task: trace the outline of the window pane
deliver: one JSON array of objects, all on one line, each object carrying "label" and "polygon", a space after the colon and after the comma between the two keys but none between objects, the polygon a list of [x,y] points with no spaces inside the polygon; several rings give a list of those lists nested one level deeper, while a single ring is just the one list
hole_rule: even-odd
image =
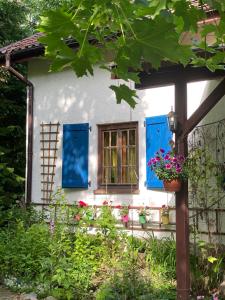
[{"label": "window pane", "polygon": [[109,132],[104,132],[104,147],[110,146],[109,145]]},{"label": "window pane", "polygon": [[122,167],[122,183],[128,183],[128,167]]},{"label": "window pane", "polygon": [[127,165],[128,165],[128,148],[127,147],[123,147],[122,150],[122,166]]},{"label": "window pane", "polygon": [[116,146],[117,144],[117,132],[113,131],[115,132],[111,132],[111,146]]},{"label": "window pane", "polygon": [[105,167],[103,169],[103,183],[108,184],[110,180],[110,176],[111,178],[110,173],[111,168]]},{"label": "window pane", "polygon": [[110,150],[108,149],[104,149],[104,166],[110,166]]},{"label": "window pane", "polygon": [[129,182],[133,184],[136,184],[137,182],[136,171],[134,166],[133,168],[129,168]]},{"label": "window pane", "polygon": [[130,130],[129,133],[129,145],[135,145],[136,144],[135,141],[135,130]]},{"label": "window pane", "polygon": [[117,153],[117,149],[112,149],[111,152],[111,158],[112,162],[111,160],[111,164],[113,167],[117,166],[117,158],[118,160]]},{"label": "window pane", "polygon": [[126,131],[122,131],[122,146],[127,146],[127,138],[128,132]]},{"label": "window pane", "polygon": [[111,168],[111,183],[117,183],[118,181],[117,172],[117,168]]},{"label": "window pane", "polygon": [[135,147],[131,147],[129,150],[129,165],[136,165],[136,148]]}]

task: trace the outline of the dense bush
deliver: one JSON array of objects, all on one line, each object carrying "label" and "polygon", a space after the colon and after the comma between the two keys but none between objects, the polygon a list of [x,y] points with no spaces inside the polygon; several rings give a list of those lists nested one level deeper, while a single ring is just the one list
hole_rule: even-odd
[{"label": "dense bush", "polygon": [[[57,212],[57,218],[53,220],[54,208],[50,214],[50,224],[44,223],[38,214],[31,212],[13,212],[12,215],[17,217],[8,220],[8,225],[3,228],[0,233],[0,276],[8,285],[21,291],[36,291],[41,298],[47,295],[52,295],[58,299],[67,300],[95,299],[100,300],[142,300],[146,299],[151,300],[161,299],[168,300],[175,300],[176,275],[175,270],[175,241],[171,238],[158,239],[151,235],[144,239],[138,239],[133,236],[128,236],[116,228],[115,221],[109,206],[103,206],[95,222],[96,227],[88,231],[90,211],[90,207],[72,207],[68,209],[64,204]],[[224,262],[224,256],[218,251],[206,244],[200,243],[197,252],[191,256],[192,268],[193,294],[209,294],[213,288],[217,287],[223,274]],[[82,217],[78,222],[74,214],[79,213]]]}]

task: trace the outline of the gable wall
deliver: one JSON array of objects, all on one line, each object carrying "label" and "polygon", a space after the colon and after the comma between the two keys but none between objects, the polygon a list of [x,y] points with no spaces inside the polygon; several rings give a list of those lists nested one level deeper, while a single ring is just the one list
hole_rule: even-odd
[{"label": "gable wall", "polygon": [[[163,204],[174,205],[174,195],[158,191],[147,190],[145,186],[146,175],[145,134],[144,119],[147,117],[167,114],[174,105],[174,86],[161,87],[137,91],[140,98],[137,106],[133,111],[125,102],[117,106],[114,94],[107,86],[118,84],[118,80],[113,80],[109,78],[109,73],[103,70],[96,68],[94,77],[85,77],[77,79],[73,72],[69,70],[59,73],[48,73],[48,67],[46,62],[41,59],[30,61],[29,70],[29,79],[34,85],[34,145],[33,168],[33,181],[32,202],[41,202],[41,182],[40,137],[40,123],[60,122],[60,132],[56,165],[56,171],[54,189],[61,186],[62,160],[62,124],[89,123],[92,129],[89,135],[89,178],[91,185],[88,190],[65,189],[66,195],[71,203],[81,200],[85,201],[90,204],[102,204],[103,200],[112,201],[113,205],[121,204],[159,206]],[[97,187],[97,124],[123,122],[138,121],[139,131],[139,184],[140,194],[136,195],[94,195],[94,191]],[[189,98],[188,114],[190,115],[196,107],[211,89],[209,82],[201,82],[188,84],[188,100]]]}]

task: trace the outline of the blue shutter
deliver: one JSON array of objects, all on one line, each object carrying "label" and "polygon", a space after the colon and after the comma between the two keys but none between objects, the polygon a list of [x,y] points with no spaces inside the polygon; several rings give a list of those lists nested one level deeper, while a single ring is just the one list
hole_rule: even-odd
[{"label": "blue shutter", "polygon": [[147,175],[147,179],[146,184],[148,189],[159,189],[163,188],[163,182],[157,178],[155,174],[147,165],[148,161],[153,157],[154,157],[156,152],[162,147],[165,151],[169,151],[171,148],[169,144],[169,142],[172,138],[172,133],[169,128],[167,120],[167,115],[161,115],[163,116],[158,116],[146,118],[146,165],[147,169],[146,173]]},{"label": "blue shutter", "polygon": [[62,188],[88,188],[88,158],[89,136],[89,126],[88,122],[83,124],[67,124],[63,125],[63,146],[62,177]]}]

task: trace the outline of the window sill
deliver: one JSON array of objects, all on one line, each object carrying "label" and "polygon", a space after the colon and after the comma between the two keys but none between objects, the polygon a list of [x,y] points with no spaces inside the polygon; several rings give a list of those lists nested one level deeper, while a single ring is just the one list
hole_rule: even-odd
[{"label": "window sill", "polygon": [[94,189],[94,194],[96,195],[113,194],[139,194],[140,192],[140,190],[135,187],[131,189],[132,188],[126,188],[114,187],[116,188],[111,189],[113,188],[106,188],[108,189],[103,188],[99,188],[95,190]]}]

